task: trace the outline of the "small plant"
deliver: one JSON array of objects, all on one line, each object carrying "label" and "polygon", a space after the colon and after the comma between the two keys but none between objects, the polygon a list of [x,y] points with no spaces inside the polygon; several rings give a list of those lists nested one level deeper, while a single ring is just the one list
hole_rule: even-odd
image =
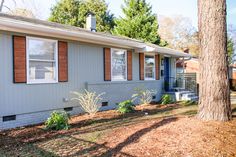
[{"label": "small plant", "polygon": [[64,111],[56,111],[52,112],[50,116],[45,123],[46,127],[46,129],[55,130],[63,130],[63,129],[67,130],[69,127],[69,122],[68,124],[69,119],[69,115]]},{"label": "small plant", "polygon": [[141,88],[137,88],[135,89],[136,93],[137,94],[133,94],[132,97],[132,101],[136,100],[134,99],[139,99],[140,103],[143,104],[150,104],[152,102],[153,96],[154,95],[156,95],[157,91],[153,90],[150,90]]},{"label": "small plant", "polygon": [[167,94],[166,94],[162,96],[161,104],[164,105],[168,104],[173,103],[173,100],[171,96]]},{"label": "small plant", "polygon": [[123,114],[128,113],[130,113],[134,111],[134,105],[131,100],[125,100],[127,101],[120,102],[118,105],[118,111]]},{"label": "small plant", "polygon": [[98,94],[97,96],[96,92],[90,92],[86,90],[83,92],[85,93],[73,92],[72,93],[77,96],[73,98],[70,100],[74,100],[78,101],[79,105],[82,107],[85,112],[89,113],[90,116],[94,116],[94,114],[96,114],[99,110],[101,106],[102,105],[98,103],[102,100],[101,96],[105,93]]}]

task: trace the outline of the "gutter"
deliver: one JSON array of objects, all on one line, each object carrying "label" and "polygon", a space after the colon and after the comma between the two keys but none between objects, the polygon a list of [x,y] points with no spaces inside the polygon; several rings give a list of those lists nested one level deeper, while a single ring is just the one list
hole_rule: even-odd
[{"label": "gutter", "polygon": [[43,36],[52,37],[71,40],[80,41],[84,42],[97,44],[111,46],[126,48],[134,49],[137,48],[143,48],[146,44],[141,42],[137,42],[127,39],[119,39],[119,37],[115,37],[103,35],[96,33],[92,32],[80,31],[65,29],[54,27],[47,26],[40,24],[36,24],[24,21],[12,19],[8,18],[0,17],[0,30],[20,33]]},{"label": "gutter", "polygon": [[20,17],[4,14],[0,14],[0,31],[14,32],[19,33],[52,38],[57,38],[63,40],[69,40],[82,42],[94,44],[111,47],[118,48],[133,49],[137,52],[150,52],[157,53],[178,58],[181,57],[191,57],[191,55],[175,50],[169,48],[161,47],[156,45],[143,42],[138,40],[122,37],[110,35],[103,33],[94,32],[88,31],[71,26],[54,23],[45,21],[27,18]]}]

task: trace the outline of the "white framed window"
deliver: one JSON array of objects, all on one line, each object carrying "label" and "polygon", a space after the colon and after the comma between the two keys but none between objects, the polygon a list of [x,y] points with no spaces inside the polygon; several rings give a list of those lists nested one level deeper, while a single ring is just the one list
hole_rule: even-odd
[{"label": "white framed window", "polygon": [[39,83],[57,83],[58,81],[58,41],[56,40],[45,39],[41,38],[31,37],[26,37],[26,41],[27,49],[26,48],[27,56],[27,82],[28,84]]},{"label": "white framed window", "polygon": [[126,50],[118,49],[111,49],[111,80],[114,81],[126,81],[127,79],[127,52]]},{"label": "white framed window", "polygon": [[147,54],[145,54],[144,60],[145,76],[145,80],[155,80],[155,55]]}]

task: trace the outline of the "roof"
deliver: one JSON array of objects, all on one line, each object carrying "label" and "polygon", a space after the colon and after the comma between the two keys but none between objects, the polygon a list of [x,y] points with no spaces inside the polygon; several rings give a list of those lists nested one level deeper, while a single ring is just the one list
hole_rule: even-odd
[{"label": "roof", "polygon": [[66,25],[53,22],[44,21],[42,20],[23,17],[0,13],[0,30],[5,31],[21,33],[33,35],[52,37],[68,40],[72,40],[89,43],[97,44],[107,46],[117,47],[130,49],[134,49],[138,52],[154,52],[172,56],[177,57],[190,57],[192,56],[183,52],[167,48],[161,47],[157,45],[146,43],[140,40],[133,39],[125,37],[118,36],[112,35],[108,33],[97,32],[93,32],[89,30],[84,29],[73,26]]}]

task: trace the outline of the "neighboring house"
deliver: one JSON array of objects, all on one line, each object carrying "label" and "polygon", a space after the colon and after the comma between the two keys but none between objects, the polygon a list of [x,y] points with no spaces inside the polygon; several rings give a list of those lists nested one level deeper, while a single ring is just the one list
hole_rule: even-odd
[{"label": "neighboring house", "polygon": [[231,64],[229,67],[229,74],[230,82],[230,86],[232,90],[236,90],[236,64],[234,63],[235,64]]},{"label": "neighboring house", "polygon": [[[176,59],[180,57],[190,57],[190,55],[182,52],[145,43],[144,42],[124,37],[113,36],[109,34],[95,32],[88,30],[70,26],[28,18],[19,17],[5,14],[0,14],[0,106],[0,129],[10,128],[43,122],[53,110],[65,110],[73,114],[81,113],[82,112],[77,103],[78,102],[70,101],[71,96],[71,91],[81,91],[85,89],[99,93],[105,92],[104,98],[102,104],[102,110],[115,108],[117,103],[131,98],[135,88],[143,86],[148,89],[153,89],[157,90],[157,94],[152,98],[157,101],[161,99],[164,81],[170,81],[169,77],[176,77]],[[88,17],[87,21],[94,19]],[[91,20],[90,23],[95,23]]]},{"label": "neighboring house", "polygon": [[[184,73],[186,75],[189,73],[196,73],[196,81],[198,85],[199,83],[199,74],[200,76],[199,69],[199,62],[198,58],[192,58],[189,60],[185,60],[184,62],[181,60],[177,61],[176,67],[177,69],[177,73]],[[230,87],[232,90],[236,90],[236,64],[231,64],[229,67],[229,73]]]},{"label": "neighboring house", "polygon": [[182,61],[184,60],[181,60],[177,61],[176,67],[177,69],[177,73],[196,73],[196,81],[199,85],[199,63],[198,58],[194,58],[193,56],[193,58]]}]

